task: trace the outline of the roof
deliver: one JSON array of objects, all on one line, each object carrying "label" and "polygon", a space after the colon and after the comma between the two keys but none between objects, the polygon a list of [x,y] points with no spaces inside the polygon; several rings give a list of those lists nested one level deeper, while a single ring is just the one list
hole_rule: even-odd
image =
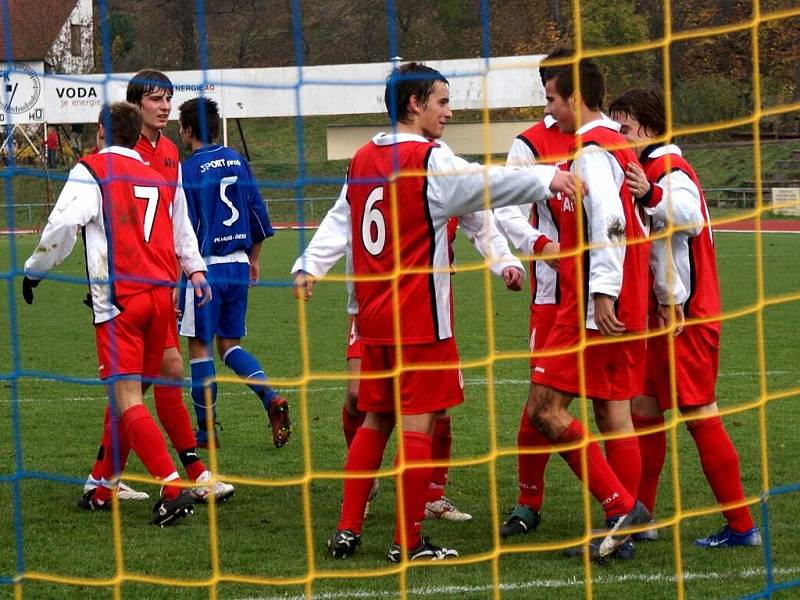
[{"label": "roof", "polygon": [[[64,23],[77,4],[79,0],[7,0],[9,10],[13,60],[43,60],[48,54]],[[6,18],[0,2],[0,62],[7,62],[6,35]]]}]

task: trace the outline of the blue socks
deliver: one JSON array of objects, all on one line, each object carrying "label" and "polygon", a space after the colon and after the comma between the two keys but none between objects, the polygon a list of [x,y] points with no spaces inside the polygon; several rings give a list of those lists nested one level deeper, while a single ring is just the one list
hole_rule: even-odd
[{"label": "blue socks", "polygon": [[276,394],[274,390],[266,384],[267,379],[263,370],[258,361],[254,357],[239,346],[234,346],[224,354],[223,359],[226,365],[230,368],[241,378],[253,381],[255,383],[248,385],[260,399],[265,409],[267,410],[272,399]]},{"label": "blue socks", "polygon": [[[194,359],[190,361],[191,377],[192,382],[191,393],[199,431],[205,430],[207,417],[205,393],[206,389],[204,383],[210,379],[214,379],[216,374],[213,357]],[[217,389],[216,382],[208,383],[211,395],[211,407],[212,411],[211,418],[212,423],[216,421],[216,416],[214,408],[216,403]]]}]

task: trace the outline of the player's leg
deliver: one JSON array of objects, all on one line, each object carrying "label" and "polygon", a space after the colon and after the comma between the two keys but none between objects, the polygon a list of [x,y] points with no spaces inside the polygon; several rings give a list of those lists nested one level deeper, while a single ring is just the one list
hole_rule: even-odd
[{"label": "player's leg", "polygon": [[636,498],[638,495],[639,485],[641,478],[642,464],[638,438],[636,437],[631,416],[631,401],[617,401],[593,400],[593,406],[596,423],[599,431],[604,435],[623,436],[605,440],[604,443],[607,461],[630,495]]},{"label": "player's leg", "polygon": [[359,427],[363,425],[365,418],[365,413],[358,410],[357,406],[360,383],[359,376],[361,369],[361,357],[347,360],[348,379],[346,393],[342,411],[342,425],[343,433],[347,447],[349,448],[354,438]]},{"label": "player's leg", "polygon": [[[685,416],[694,418],[686,423],[697,447],[704,473],[717,501],[720,505],[743,502],[745,498],[742,484],[738,454],[718,414],[718,408],[715,402],[708,405],[681,409]],[[727,523],[718,533],[694,541],[696,545],[707,548],[742,546],[760,546],[762,542],[760,533],[753,520],[748,506],[744,505],[736,508],[729,508],[722,511]]]},{"label": "player's leg", "polygon": [[[448,465],[441,465],[433,468],[425,506],[425,519],[440,519],[458,522],[465,522],[473,520],[471,515],[458,509],[453,502],[444,495],[448,479],[449,469]],[[452,446],[451,417],[444,411],[435,419],[432,437],[433,437],[432,457],[433,461],[450,461]]]},{"label": "player's leg", "polygon": [[[654,516],[660,476],[664,465],[666,454],[666,435],[663,429],[642,434],[641,432],[664,426],[664,418],[658,400],[649,394],[635,397],[631,404],[631,417],[638,436],[641,459],[641,477],[638,490],[638,498]],[[633,535],[634,541],[654,541],[658,539],[658,531],[654,527],[647,530]]]}]

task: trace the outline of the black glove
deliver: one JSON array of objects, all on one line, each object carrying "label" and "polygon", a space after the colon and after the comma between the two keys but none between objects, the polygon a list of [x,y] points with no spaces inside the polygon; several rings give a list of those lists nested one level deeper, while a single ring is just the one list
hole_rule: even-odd
[{"label": "black glove", "polygon": [[30,306],[33,302],[34,297],[33,293],[33,289],[37,287],[40,284],[41,280],[35,280],[31,279],[26,276],[23,280],[22,292],[24,301]]},{"label": "black glove", "polygon": [[86,296],[82,302],[82,303],[88,307],[88,308],[93,309],[93,300],[92,296],[90,292],[87,292]]}]

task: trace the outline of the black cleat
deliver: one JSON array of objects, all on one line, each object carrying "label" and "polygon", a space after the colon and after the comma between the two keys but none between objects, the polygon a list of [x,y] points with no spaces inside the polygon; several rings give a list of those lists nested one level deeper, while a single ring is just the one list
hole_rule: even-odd
[{"label": "black cleat", "polygon": [[[454,549],[445,548],[436,546],[430,542],[429,538],[425,537],[419,545],[407,552],[409,561],[435,561],[451,559],[459,557],[458,552]],[[398,563],[402,561],[402,551],[398,544],[393,543],[390,547],[386,558],[391,562]]]},{"label": "black cleat", "polygon": [[606,532],[605,537],[601,538],[599,543],[596,548],[596,555],[593,551],[593,558],[604,558],[610,555],[630,538],[630,534],[626,530],[632,527],[649,523],[653,518],[647,509],[640,501],[636,501],[635,505],[629,513],[608,519],[606,523]]},{"label": "black cleat", "polygon": [[187,490],[181,490],[180,494],[175,498],[170,500],[162,496],[155,505],[153,509],[153,515],[151,523],[162,527],[172,524],[178,520],[187,516],[193,513],[195,500],[194,496]]},{"label": "black cleat", "polygon": [[347,558],[351,556],[355,553],[356,549],[361,543],[360,536],[348,529],[339,531],[335,531],[333,535],[327,540],[327,546],[333,558]]},{"label": "black cleat", "polygon": [[111,509],[111,502],[109,501],[104,502],[95,498],[95,487],[86,491],[78,501],[77,503],[78,507],[85,511],[89,512],[110,511]]},{"label": "black cleat", "polygon": [[530,533],[536,529],[541,522],[541,518],[539,512],[535,511],[526,505],[518,504],[513,510],[507,519],[500,525],[500,537],[505,538]]}]

